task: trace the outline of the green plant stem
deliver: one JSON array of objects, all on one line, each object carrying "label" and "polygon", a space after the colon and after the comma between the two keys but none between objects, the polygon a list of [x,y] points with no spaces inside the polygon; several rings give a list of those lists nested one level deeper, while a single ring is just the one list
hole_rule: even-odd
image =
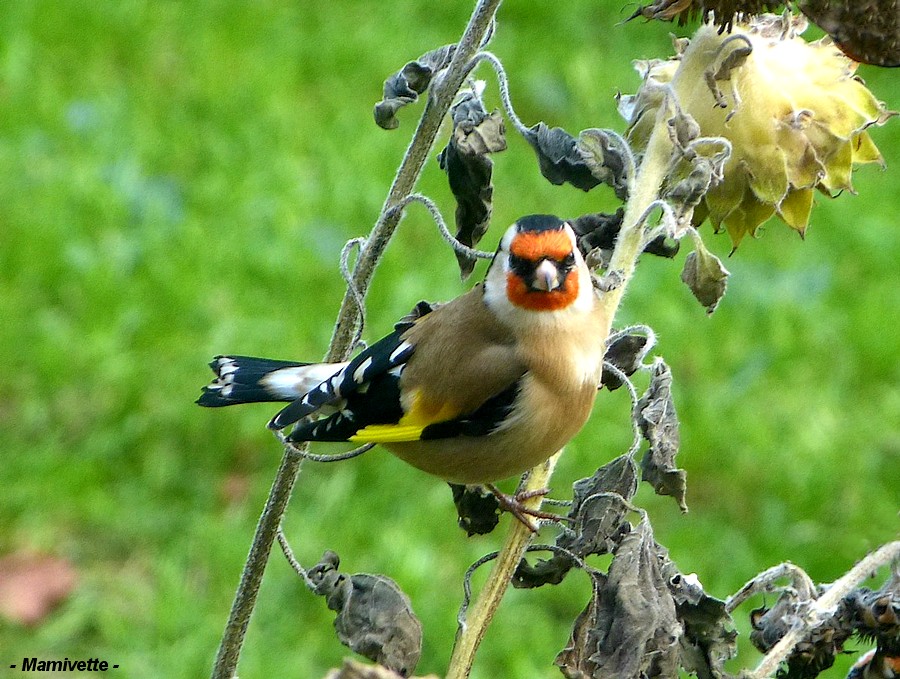
[{"label": "green plant stem", "polygon": [[285,452],[269,493],[268,499],[260,517],[251,546],[232,605],[230,613],[216,657],[212,675],[213,679],[231,679],[236,676],[236,670],[249,622],[252,615],[265,568],[274,538],[290,497],[293,486],[304,458],[294,453]]},{"label": "green plant stem", "polygon": [[[459,629],[445,679],[464,679],[469,676],[478,648],[509,584],[511,577],[535,534],[519,520],[512,520],[505,542],[483,587],[476,602],[467,615],[465,624]],[[519,489],[523,491],[536,490],[546,488],[562,450],[532,470]],[[540,495],[527,500],[522,504],[531,509],[539,509],[542,499]]]},{"label": "green plant stem", "polygon": [[[621,277],[621,285],[601,296],[600,302],[606,312],[607,325],[605,338],[608,334],[628,282],[634,274],[637,259],[643,248],[644,229],[640,219],[650,204],[656,200],[673,150],[663,115],[659,115],[635,180],[630,189],[629,200],[608,271],[617,271]],[[505,542],[481,591],[464,624],[458,633],[445,679],[465,679],[469,676],[477,650],[518,565],[535,534],[519,521],[513,521]],[[547,487],[562,450],[547,462],[531,470],[521,491]],[[537,497],[530,501],[529,508],[539,509],[543,498]]]},{"label": "green plant stem", "polygon": [[[439,81],[433,84],[425,109],[388,194],[383,210],[357,260],[351,283],[361,299],[365,298],[375,268],[400,220],[401,211],[391,209],[413,191],[432,148],[441,124],[458,90],[471,70],[472,60],[490,28],[500,0],[480,0],[476,6],[451,62]],[[232,605],[211,675],[213,679],[233,679],[271,549],[298,475],[303,458],[293,451],[286,449],[256,528],[251,546]],[[349,289],[344,297],[326,357],[327,362],[343,360],[351,353],[360,313],[353,290]]]},{"label": "green plant stem", "polygon": [[608,272],[618,272],[621,282],[617,287],[601,296],[601,305],[606,309],[607,330],[611,329],[612,323],[628,284],[633,276],[638,258],[643,249],[645,232],[644,225],[640,220],[649,206],[658,198],[661,186],[671,159],[673,148],[666,122],[667,114],[666,107],[662,106],[641,161],[634,181],[629,188],[629,197],[626,206],[621,229],[617,237],[616,245],[608,267]]}]

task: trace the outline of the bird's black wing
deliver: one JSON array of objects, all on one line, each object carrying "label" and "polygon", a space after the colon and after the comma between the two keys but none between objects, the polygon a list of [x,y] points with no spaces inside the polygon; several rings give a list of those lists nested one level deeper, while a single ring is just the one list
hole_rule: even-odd
[{"label": "bird's black wing", "polygon": [[[268,426],[272,429],[282,429],[317,411],[324,406],[338,401],[350,399],[353,394],[366,393],[378,382],[384,382],[384,387],[390,387],[391,383],[399,379],[399,371],[413,353],[413,346],[402,338],[408,326],[400,326],[390,334],[364,350],[348,363],[346,367],[318,385],[302,397],[292,402],[273,417]],[[397,391],[396,405],[399,409],[399,388]]]}]

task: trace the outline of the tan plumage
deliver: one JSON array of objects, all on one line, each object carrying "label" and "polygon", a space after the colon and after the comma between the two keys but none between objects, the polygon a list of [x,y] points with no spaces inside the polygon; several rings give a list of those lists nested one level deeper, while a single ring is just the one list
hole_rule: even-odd
[{"label": "tan plumage", "polygon": [[[589,417],[600,380],[607,324],[570,226],[553,217],[537,215],[521,219],[506,232],[483,284],[437,308],[368,349],[348,364],[335,365],[333,375],[308,393],[296,393],[297,399],[272,420],[277,429],[330,405],[340,411],[324,420],[300,422],[290,436],[296,440],[375,441],[414,466],[452,482],[471,484],[489,482],[516,475],[542,462],[573,438]],[[219,357],[213,366],[220,375],[199,400],[202,405],[224,405],[252,400],[286,400],[293,380],[308,390],[303,371],[322,371],[323,365],[279,364],[266,373],[265,359]],[[260,388],[278,381],[281,390],[261,399]],[[251,398],[242,398],[241,379],[255,388]]]}]

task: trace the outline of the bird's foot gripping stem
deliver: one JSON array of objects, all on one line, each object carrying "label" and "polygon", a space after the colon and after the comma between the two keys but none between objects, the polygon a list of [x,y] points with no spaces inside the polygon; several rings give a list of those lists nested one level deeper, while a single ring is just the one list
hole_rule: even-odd
[{"label": "bird's foot gripping stem", "polygon": [[529,507],[524,504],[527,500],[547,495],[550,491],[548,487],[526,491],[520,491],[513,495],[504,493],[492,484],[486,484],[487,489],[496,497],[502,511],[507,511],[534,533],[538,532],[540,526],[535,523],[534,518],[555,521],[559,521],[562,517],[556,514]]}]

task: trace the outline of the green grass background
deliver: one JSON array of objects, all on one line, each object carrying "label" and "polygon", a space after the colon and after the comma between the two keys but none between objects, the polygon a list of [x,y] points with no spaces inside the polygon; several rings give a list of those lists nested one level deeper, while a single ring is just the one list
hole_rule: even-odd
[{"label": "green grass background", "polygon": [[[324,353],[344,288],[336,264],[343,242],[369,232],[422,107],[402,110],[399,131],[376,129],[370,113],[385,77],[408,60],[460,36],[471,2],[267,1],[52,2],[34,0],[0,5],[0,554],[24,550],[57,555],[75,563],[81,580],[69,600],[35,629],[0,621],[0,674],[24,656],[106,658],[127,678],[207,676],[256,521],[280,458],[280,448],[263,427],[274,409],[263,405],[211,412],[193,406],[212,354],[226,352],[313,359]],[[733,275],[722,307],[709,319],[679,280],[680,262],[643,260],[618,321],[651,323],[675,375],[690,514],[644,488],[639,495],[662,542],[685,572],[696,571],[710,592],[723,598],[760,570],[790,559],[820,581],[832,581],[869,550],[897,536],[900,501],[900,327],[897,316],[900,124],[873,131],[890,169],[864,168],[855,176],[859,196],[819,199],[805,243],[774,221],[726,262]],[[347,463],[305,466],[284,525],[301,562],[312,565],[326,548],[337,550],[349,572],[385,572],[409,593],[426,630],[420,673],[443,671],[452,645],[463,571],[473,560],[499,546],[503,533],[467,540],[457,528],[447,487],[380,451]],[[528,123],[622,129],[613,96],[638,85],[630,60],[670,54],[669,24],[618,23],[633,9],[614,2],[510,2],[503,5],[492,49],[506,62],[519,115]],[[240,677],[320,677],[347,654],[331,630],[333,616],[276,554],[269,565],[240,668]],[[586,578],[574,573],[561,587],[509,592],[479,656],[474,677],[559,677],[551,662],[590,593]],[[404,221],[373,281],[366,338],[376,339],[419,299],[446,300],[467,289],[424,211],[416,207]],[[508,151],[496,157],[494,225],[487,246],[519,215],[538,211],[570,216],[616,207],[603,186],[588,194],[542,180],[528,144],[511,134]],[[558,493],[627,447],[631,437],[626,393],[601,394],[592,420],[566,453],[553,483]],[[860,72],[879,97],[900,108],[899,73],[863,67]],[[420,187],[452,215],[453,202],[436,162],[430,162]],[[712,249],[727,255],[727,236],[708,236]],[[745,664],[758,657],[744,644]]]}]

